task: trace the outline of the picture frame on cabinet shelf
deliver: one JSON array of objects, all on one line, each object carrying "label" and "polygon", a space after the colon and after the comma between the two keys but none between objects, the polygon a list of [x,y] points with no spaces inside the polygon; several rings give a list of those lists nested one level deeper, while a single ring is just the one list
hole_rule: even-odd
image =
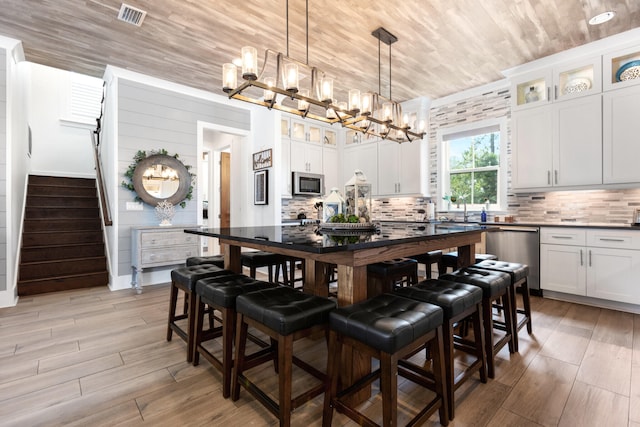
[{"label": "picture frame on cabinet shelf", "polygon": [[268,170],[262,170],[254,172],[254,205],[268,205]]},{"label": "picture frame on cabinet shelf", "polygon": [[259,170],[267,168],[272,167],[272,149],[267,149],[253,154],[253,170]]}]

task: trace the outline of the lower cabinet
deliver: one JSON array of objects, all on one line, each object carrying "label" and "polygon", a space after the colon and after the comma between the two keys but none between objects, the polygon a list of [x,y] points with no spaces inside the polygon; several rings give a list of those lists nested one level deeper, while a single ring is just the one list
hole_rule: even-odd
[{"label": "lower cabinet", "polygon": [[628,230],[555,228],[541,228],[540,262],[541,270],[541,289],[633,304],[640,304],[640,286],[638,286],[638,278],[640,274],[640,232]]}]

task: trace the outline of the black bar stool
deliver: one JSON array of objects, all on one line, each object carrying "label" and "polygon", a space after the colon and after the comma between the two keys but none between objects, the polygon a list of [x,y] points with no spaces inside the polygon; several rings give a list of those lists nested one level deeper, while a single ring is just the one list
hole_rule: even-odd
[{"label": "black bar stool", "polygon": [[[439,265],[439,275],[447,274],[447,269],[450,268],[454,271],[458,269],[458,251],[452,251],[442,255],[442,259]],[[476,253],[474,262],[477,263],[487,260],[493,260],[497,259],[497,256],[490,254],[484,254]]]},{"label": "black bar stool", "polygon": [[[514,332],[511,313],[510,276],[505,273],[479,269],[471,267],[467,267],[439,277],[439,279],[470,284],[482,288],[483,292],[482,309],[483,323],[483,329],[485,337],[485,353],[487,360],[488,377],[495,378],[495,356],[499,350],[507,344],[511,353],[515,352],[512,336]],[[504,322],[494,321],[492,311],[494,301],[499,303],[501,299],[504,310]],[[493,328],[503,331],[504,335],[498,340],[494,342]]]},{"label": "black bar stool", "polygon": [[[483,293],[482,289],[476,286],[436,279],[428,279],[413,286],[396,289],[395,293],[408,298],[437,305],[443,309],[444,317],[443,328],[444,358],[448,396],[447,400],[449,417],[453,421],[455,414],[455,400],[454,393],[464,381],[471,378],[474,373],[478,371],[482,384],[487,382],[484,336],[482,329],[482,303]],[[454,370],[454,348],[474,356],[475,360],[466,367],[457,377]],[[456,324],[469,318],[473,321],[474,342],[472,342],[455,333]]]},{"label": "black bar stool", "polygon": [[187,266],[190,266],[206,264],[212,264],[217,266],[220,268],[224,268],[224,255],[213,255],[215,256],[199,257],[191,257],[187,258],[186,263]]},{"label": "black bar stool", "polygon": [[425,264],[426,278],[431,280],[432,276],[431,268],[432,264],[437,264],[439,269],[442,261],[442,251],[436,250],[437,251],[432,251],[422,254],[409,257],[414,259],[420,264]]},{"label": "black bar stool", "polygon": [[[199,280],[196,285],[196,304],[195,349],[193,361],[194,366],[198,366],[200,354],[222,373],[223,379],[223,397],[228,399],[231,390],[233,339],[236,328],[236,299],[238,295],[263,289],[274,288],[277,284],[256,280],[242,274],[232,274],[228,275],[212,277]],[[220,321],[222,326],[207,331],[203,330],[205,310],[205,304],[221,313]],[[222,356],[221,360],[217,358],[202,343],[222,336]],[[264,348],[268,345],[263,342],[257,342]]]},{"label": "black bar stool", "polygon": [[[330,384],[325,396],[323,415],[323,426],[330,427],[334,408],[361,425],[377,425],[375,422],[349,405],[348,396],[380,378],[380,390],[383,409],[382,426],[397,426],[397,376],[401,375],[418,384],[435,391],[435,397],[427,403],[407,425],[416,425],[425,421],[438,410],[441,424],[446,426],[449,422],[443,355],[442,309],[435,305],[417,301],[392,294],[382,294],[362,302],[336,309],[330,313],[330,321],[328,375]],[[342,346],[345,344],[368,356],[378,359],[381,366],[375,371],[363,377],[345,389],[338,391],[338,380],[341,370],[341,364]],[[403,359],[412,355],[428,343],[433,361],[432,372],[425,371],[422,366],[418,366]]]},{"label": "black bar stool", "polygon": [[[268,269],[268,281],[274,283],[278,281],[280,269],[282,269],[285,286],[289,284],[287,265],[287,257],[283,255],[262,251],[252,251],[250,252],[241,252],[241,265],[250,268],[250,277],[256,278],[256,268],[267,267]],[[275,282],[273,275],[273,267],[276,266],[275,273]]]},{"label": "black bar stool", "polygon": [[368,291],[368,295],[379,295],[377,294],[392,292],[395,286],[411,285],[418,283],[417,268],[417,260],[409,258],[399,258],[367,265]]},{"label": "black bar stool", "polygon": [[[241,386],[251,393],[254,397],[279,419],[281,426],[290,426],[291,411],[325,391],[326,374],[293,355],[293,347],[294,341],[319,333],[326,333],[328,328],[329,313],[336,307],[336,303],[330,299],[306,294],[284,286],[279,286],[275,288],[256,291],[237,296],[236,301],[237,322],[236,343],[232,385],[232,400],[238,400]],[[277,403],[272,399],[244,374],[244,371],[272,359],[276,361],[279,380],[279,399]],[[245,355],[248,325],[270,336],[272,343],[269,353],[260,359],[253,359],[250,364]],[[292,399],[292,367],[293,363],[319,379],[321,383]]]},{"label": "black bar stool", "polygon": [[[196,298],[195,287],[197,281],[205,278],[224,275],[233,274],[231,272],[210,264],[199,265],[179,268],[171,271],[171,280],[170,303],[168,320],[167,337],[167,341],[171,341],[174,330],[187,344],[187,362],[192,362],[194,351],[195,325],[195,314]],[[177,298],[179,290],[185,292],[185,297],[186,307],[182,314],[176,315]],[[182,328],[175,322],[183,319],[187,319],[187,330]]]},{"label": "black bar stool", "polygon": [[[529,271],[528,265],[494,260],[488,260],[476,264],[472,267],[488,270],[498,271],[508,273],[511,278],[511,303],[514,332],[513,338],[515,351],[518,351],[518,332],[526,325],[528,334],[532,334],[532,324],[530,298],[527,278]],[[523,309],[518,309],[516,301],[516,291],[519,287],[522,295],[523,305]],[[519,321],[518,314],[524,315]]]}]

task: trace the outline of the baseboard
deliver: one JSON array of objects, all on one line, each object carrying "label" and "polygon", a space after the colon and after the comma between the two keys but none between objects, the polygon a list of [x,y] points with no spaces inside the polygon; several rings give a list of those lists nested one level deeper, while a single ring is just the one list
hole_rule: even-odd
[{"label": "baseboard", "polygon": [[553,299],[597,307],[637,314],[640,314],[640,305],[626,303],[606,300],[589,297],[578,295],[567,294],[548,290],[544,290],[544,298]]}]

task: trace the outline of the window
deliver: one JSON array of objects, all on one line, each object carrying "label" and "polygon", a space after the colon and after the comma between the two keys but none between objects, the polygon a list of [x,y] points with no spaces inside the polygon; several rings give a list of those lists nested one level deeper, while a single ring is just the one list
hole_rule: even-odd
[{"label": "window", "polygon": [[506,143],[505,121],[491,120],[441,130],[438,134],[438,141],[441,148],[439,160],[440,166],[440,178],[441,210],[455,210],[461,204],[466,202],[467,208],[479,210],[488,203],[489,209],[496,210],[503,209],[506,196],[506,188],[504,147]]}]

